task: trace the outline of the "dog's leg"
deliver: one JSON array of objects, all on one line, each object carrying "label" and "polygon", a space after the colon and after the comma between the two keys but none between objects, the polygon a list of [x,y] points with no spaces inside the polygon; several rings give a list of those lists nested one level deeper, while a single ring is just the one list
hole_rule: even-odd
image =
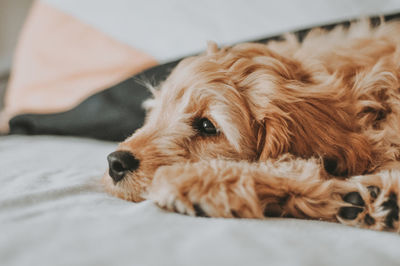
[{"label": "dog's leg", "polygon": [[296,160],[283,160],[259,163],[232,162],[219,160],[215,161],[173,165],[162,167],[157,171],[147,197],[165,209],[195,216],[260,218],[271,216],[291,217],[332,221],[337,221],[350,225],[380,230],[398,230],[399,226],[398,217],[399,207],[397,195],[399,188],[399,175],[393,172],[383,172],[377,175],[354,177],[348,180],[327,179],[321,175],[320,166],[316,161]]},{"label": "dog's leg", "polygon": [[150,199],[157,203],[160,207],[173,211],[194,216],[231,217],[263,218],[263,213],[254,187],[254,181],[249,170],[249,164],[243,163],[236,163],[217,160],[214,161],[172,165],[159,168],[156,173],[149,189],[146,198]]},{"label": "dog's leg", "polygon": [[[334,193],[336,183],[332,180],[325,180],[320,175],[320,164],[314,160],[296,160],[288,158],[284,159],[259,163],[236,162],[219,160],[203,162],[165,166],[158,169],[148,192],[147,198],[153,200],[160,206],[169,210],[192,215],[200,215],[216,217],[235,217],[262,218],[266,216],[289,216],[336,221],[336,214],[342,202],[340,195]],[[352,190],[346,190],[345,194]]]}]

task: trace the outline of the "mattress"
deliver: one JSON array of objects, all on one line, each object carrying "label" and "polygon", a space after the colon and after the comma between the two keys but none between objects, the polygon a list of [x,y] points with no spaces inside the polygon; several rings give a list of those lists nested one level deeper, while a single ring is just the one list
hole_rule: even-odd
[{"label": "mattress", "polygon": [[16,136],[0,136],[0,264],[4,266],[15,265],[160,265],[314,265],[400,265],[400,238],[397,234],[360,229],[328,222],[274,218],[263,220],[241,219],[197,218],[167,212],[158,208],[151,202],[132,203],[111,196],[105,193],[100,183],[101,174],[106,170],[106,155],[115,149],[116,143],[69,137],[43,136]]}]

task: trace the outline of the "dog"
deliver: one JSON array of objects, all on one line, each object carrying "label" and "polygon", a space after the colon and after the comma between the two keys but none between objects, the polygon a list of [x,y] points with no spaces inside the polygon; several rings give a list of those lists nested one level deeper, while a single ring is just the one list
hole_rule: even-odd
[{"label": "dog", "polygon": [[294,34],[288,34],[282,39],[261,43],[244,43],[222,48],[210,42],[205,53],[182,60],[166,80],[157,87],[148,86],[154,96],[143,103],[147,113],[144,125],[118,146],[117,150],[108,156],[109,170],[102,179],[107,191],[120,198],[136,202],[148,199],[167,210],[194,216],[237,218],[291,217],[329,221],[370,229],[400,232],[399,214],[400,164],[400,22],[383,22],[378,26],[372,26],[368,20],[360,20],[347,27],[338,26],[329,31],[318,28],[310,31],[301,43]]}]

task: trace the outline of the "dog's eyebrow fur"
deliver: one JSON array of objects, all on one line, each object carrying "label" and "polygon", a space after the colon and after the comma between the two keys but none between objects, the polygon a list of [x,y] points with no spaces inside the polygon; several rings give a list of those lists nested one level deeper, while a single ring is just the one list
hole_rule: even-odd
[{"label": "dog's eyebrow fur", "polygon": [[[230,144],[232,145],[237,152],[241,152],[242,149],[240,144],[243,136],[242,135],[232,119],[232,114],[237,115],[244,115],[246,109],[241,102],[242,95],[230,84],[215,81],[216,75],[212,73],[209,82],[198,82],[187,87],[174,88],[175,92],[171,95],[167,95],[164,97],[169,97],[169,101],[164,101],[164,104],[176,104],[176,107],[179,113],[183,114],[194,105],[198,106],[197,111],[208,113],[218,125]],[[200,114],[194,114],[198,116]]]},{"label": "dog's eyebrow fur", "polygon": [[234,148],[237,152],[241,152],[242,149],[240,143],[241,136],[240,132],[237,128],[233,123],[232,118],[228,115],[227,115],[224,107],[220,106],[214,106],[210,108],[210,115],[214,119],[221,130],[223,134],[224,134],[228,141]]}]

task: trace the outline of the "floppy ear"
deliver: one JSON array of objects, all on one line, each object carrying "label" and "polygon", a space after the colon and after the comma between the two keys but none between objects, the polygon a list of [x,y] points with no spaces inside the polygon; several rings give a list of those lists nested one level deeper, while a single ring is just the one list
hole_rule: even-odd
[{"label": "floppy ear", "polygon": [[256,131],[258,159],[263,160],[276,157],[284,153],[289,153],[304,158],[308,158],[313,156],[320,157],[325,161],[326,170],[333,175],[342,176],[362,174],[371,169],[373,152],[372,147],[365,135],[358,132],[348,105],[343,104],[343,100],[339,99],[331,92],[340,90],[344,81],[339,81],[328,84],[321,84],[313,80],[312,74],[303,67],[302,63],[269,50],[265,45],[253,44],[245,44],[233,47],[231,51],[238,54],[238,60],[229,67],[233,74],[233,80],[246,99],[253,117],[257,122]]},{"label": "floppy ear", "polygon": [[278,116],[274,117],[265,117],[262,121],[258,123],[256,131],[257,143],[257,159],[261,161],[265,161],[269,158],[275,158],[284,153],[289,152],[290,136],[288,135],[288,131],[286,127],[287,124],[282,117]]},{"label": "floppy ear", "polygon": [[258,129],[257,138],[257,143],[258,159],[262,161],[268,158],[274,158],[284,153],[288,153],[305,158],[316,156],[322,159],[325,170],[329,173],[336,176],[344,176],[362,174],[369,171],[373,166],[371,165],[373,153],[371,145],[365,136],[357,132],[353,127],[351,120],[347,113],[340,109],[339,104],[333,100],[314,98],[311,97],[292,102],[280,101],[275,101],[271,103],[272,109],[279,108],[282,112],[275,112],[266,116],[262,121]]}]

